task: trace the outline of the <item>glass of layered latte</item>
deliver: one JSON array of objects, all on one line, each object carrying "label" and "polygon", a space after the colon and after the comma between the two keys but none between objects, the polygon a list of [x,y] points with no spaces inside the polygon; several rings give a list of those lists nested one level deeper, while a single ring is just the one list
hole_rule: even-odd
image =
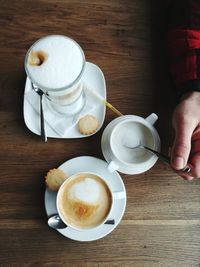
[{"label": "glass of layered latte", "polygon": [[85,101],[81,79],[85,66],[85,57],[83,51],[77,42],[70,38],[62,35],[49,35],[38,40],[31,46],[26,55],[25,60],[25,69],[33,87],[39,87],[45,94],[51,107],[56,111],[62,114],[73,115],[79,112],[83,108]]}]

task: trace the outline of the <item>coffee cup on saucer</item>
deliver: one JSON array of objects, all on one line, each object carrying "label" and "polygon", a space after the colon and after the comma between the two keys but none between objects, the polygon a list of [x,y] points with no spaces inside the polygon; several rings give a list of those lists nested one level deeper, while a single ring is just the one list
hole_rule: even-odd
[{"label": "coffee cup on saucer", "polygon": [[105,129],[103,133],[101,142],[102,150],[104,157],[109,164],[107,169],[111,172],[118,171],[125,174],[137,174],[142,173],[148,170],[153,167],[156,162],[158,158],[154,154],[143,148],[139,147],[138,148],[139,144],[146,146],[158,151],[160,150],[160,139],[158,134],[156,130],[153,125],[158,118],[156,114],[153,113],[145,119],[139,116],[131,115],[127,115],[119,117],[112,121]]},{"label": "coffee cup on saucer", "polygon": [[59,35],[49,35],[38,40],[31,46],[26,55],[25,60],[25,70],[32,83],[32,87],[41,89],[48,100],[49,104],[56,112],[67,115],[73,115],[79,112],[83,107],[85,103],[85,97],[81,80],[85,67],[85,57],[82,49],[77,42],[67,36]]},{"label": "coffee cup on saucer", "polygon": [[81,172],[73,175],[66,180],[61,186],[58,192],[56,202],[58,213],[63,222],[69,227],[75,230],[81,231],[95,229],[103,224],[108,220],[113,207],[113,203],[115,199],[121,199],[126,197],[125,192],[113,192],[110,188],[105,179],[94,173],[88,172]]}]

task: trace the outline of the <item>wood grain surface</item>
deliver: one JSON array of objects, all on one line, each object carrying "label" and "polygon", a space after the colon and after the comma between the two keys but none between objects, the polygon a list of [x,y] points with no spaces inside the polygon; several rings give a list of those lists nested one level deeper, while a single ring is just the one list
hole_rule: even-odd
[{"label": "wood grain surface", "polygon": [[107,237],[93,242],[85,243],[73,241],[62,236],[48,227],[44,206],[44,177],[47,171],[74,157],[85,155],[103,158],[100,146],[101,136],[104,128],[116,115],[108,109],[102,129],[94,136],[82,139],[49,139],[47,143],[43,143],[40,138],[26,128],[23,117],[23,99],[25,79],[24,58],[27,50],[33,42],[44,35],[53,34],[64,34],[76,40],[84,50],[87,60],[98,65],[105,74],[108,100],[124,114],[133,114],[145,117],[154,112],[158,114],[160,120],[156,124],[162,143],[162,151],[166,154],[174,136],[171,124],[171,115],[173,107],[173,90],[167,73],[164,38],[166,6],[168,1],[128,0],[70,0],[0,0],[0,147],[0,267],[48,266],[127,267],[187,267],[200,266],[200,179],[189,182],[182,180],[166,165],[159,162],[148,172],[138,175],[121,175],[127,190],[127,206],[123,219],[118,227]]}]

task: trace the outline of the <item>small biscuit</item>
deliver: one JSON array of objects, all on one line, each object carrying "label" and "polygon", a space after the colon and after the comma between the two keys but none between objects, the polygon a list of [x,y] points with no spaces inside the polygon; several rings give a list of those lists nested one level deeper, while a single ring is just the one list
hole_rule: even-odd
[{"label": "small biscuit", "polygon": [[59,169],[54,169],[56,168],[49,170],[45,178],[45,181],[48,188],[53,191],[58,191],[58,190],[63,182],[68,178],[68,175],[61,170]]},{"label": "small biscuit", "polygon": [[79,132],[84,135],[89,135],[94,134],[97,130],[99,126],[99,123],[96,117],[92,115],[85,115],[85,116],[81,118],[78,122],[78,124]]}]

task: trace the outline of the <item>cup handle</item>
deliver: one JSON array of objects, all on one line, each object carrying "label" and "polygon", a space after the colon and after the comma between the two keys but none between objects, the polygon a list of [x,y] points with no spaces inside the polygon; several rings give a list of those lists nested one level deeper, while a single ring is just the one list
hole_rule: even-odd
[{"label": "cup handle", "polygon": [[157,121],[158,117],[155,113],[150,114],[147,118],[145,118],[146,121],[152,125],[155,125],[153,124]]},{"label": "cup handle", "polygon": [[127,196],[126,195],[124,191],[117,191],[119,192],[115,191],[117,192],[112,192],[113,196],[113,199],[123,199]]},{"label": "cup handle", "polygon": [[111,161],[108,165],[107,170],[108,168],[109,172],[113,173],[114,171],[118,170],[119,166],[113,161]]}]

